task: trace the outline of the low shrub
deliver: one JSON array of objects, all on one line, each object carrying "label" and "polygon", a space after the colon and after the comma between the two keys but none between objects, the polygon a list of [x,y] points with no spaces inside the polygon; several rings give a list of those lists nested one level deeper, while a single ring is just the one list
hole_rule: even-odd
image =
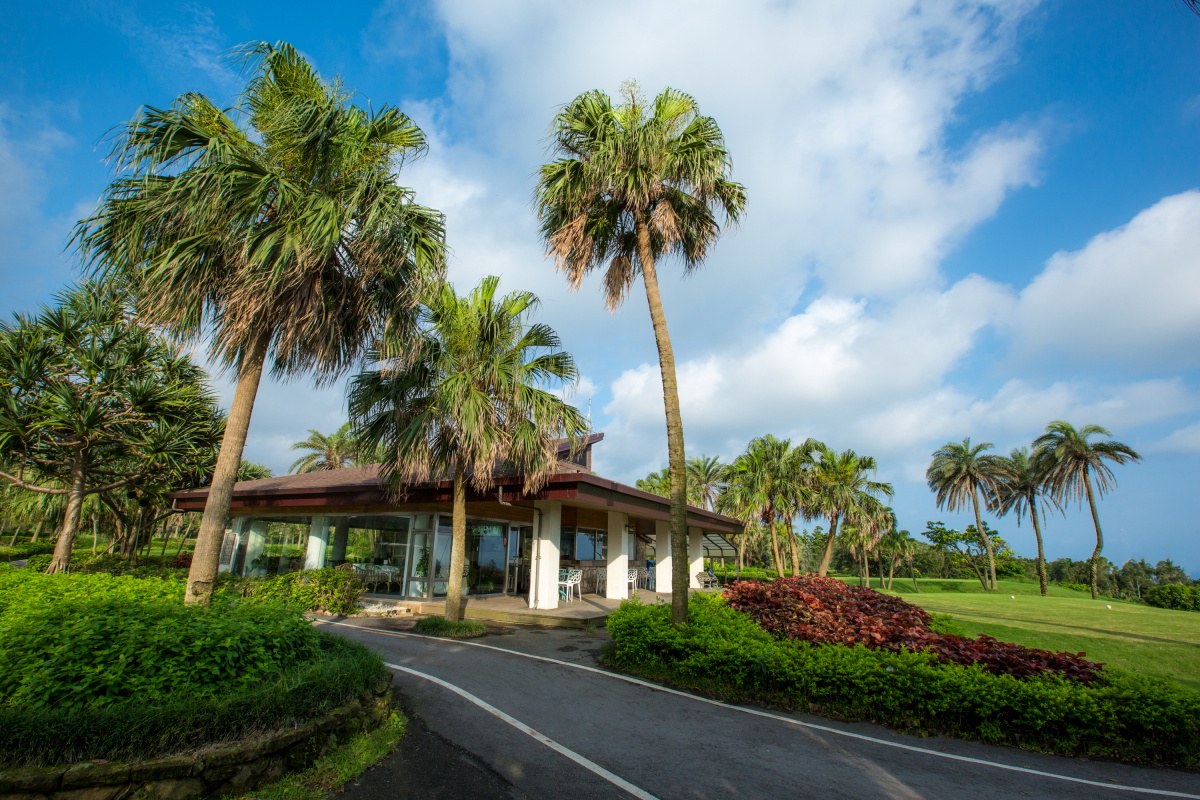
[{"label": "low shrub", "polygon": [[1002,642],[986,635],[973,639],[933,629],[930,615],[919,607],[872,589],[852,586],[836,579],[809,576],[798,578],[783,578],[769,584],[741,582],[733,583],[724,593],[730,607],[746,612],[761,627],[775,636],[818,644],[863,645],[871,649],[929,651],[944,663],[979,664],[991,672],[1023,677],[1052,672],[1081,682],[1094,679],[1102,665],[1085,660],[1082,654],[1055,653]]},{"label": "low shrub", "polygon": [[115,576],[103,573],[93,574],[49,575],[25,569],[5,569],[0,575],[0,622],[10,613],[10,609],[21,611],[36,603],[45,604],[84,605],[112,600],[135,604],[156,600],[174,600],[182,603],[184,587],[180,582],[161,580],[141,580],[126,576]]},{"label": "low shrub", "polygon": [[1142,599],[1149,605],[1161,608],[1194,611],[1200,611],[1200,586],[1170,585],[1156,585],[1142,591]]},{"label": "low shrub", "polygon": [[750,701],[889,724],[900,729],[942,733],[1058,754],[1098,755],[1184,767],[1200,767],[1200,696],[1169,681],[1113,670],[1103,671],[1093,682],[1081,683],[1050,674],[1023,679],[991,673],[979,666],[944,664],[932,653],[776,639],[719,596],[695,594],[690,599],[688,625],[677,628],[670,623],[670,605],[626,601],[607,620],[612,640],[603,657],[611,667],[738,701]]},{"label": "low shrub", "polygon": [[311,611],[339,615],[351,614],[357,609],[364,587],[352,572],[330,568],[290,573],[270,578],[244,578],[223,576],[218,592],[223,596],[239,596],[255,602],[279,602]]},{"label": "low shrub", "polygon": [[25,559],[31,556],[43,554],[52,554],[56,545],[52,542],[45,542],[41,543],[25,543],[12,546],[0,546],[0,561],[12,561]]},{"label": "low shrub", "polygon": [[1073,583],[1063,583],[1059,584],[1062,588],[1080,592],[1086,592],[1090,594],[1090,587],[1086,585]]},{"label": "low shrub", "polygon": [[179,554],[172,559],[171,566],[176,569],[190,569],[192,564],[193,554],[189,552]]},{"label": "low shrub", "polygon": [[129,559],[124,556],[112,554],[105,554],[94,557],[90,557],[79,561],[75,571],[91,574],[100,573],[141,578],[157,578],[185,580],[188,570],[177,568],[173,564],[174,558],[167,556],[140,556],[136,559]]},{"label": "low shrub", "polygon": [[43,553],[29,556],[24,567],[31,572],[43,573],[48,568],[53,558],[52,554]]},{"label": "low shrub", "polygon": [[415,632],[427,635],[448,638],[472,638],[483,635],[487,632],[485,625],[479,622],[470,620],[462,620],[455,622],[446,621],[444,617],[426,617],[417,621],[414,627]]},{"label": "low shrub", "polygon": [[950,614],[941,614],[935,613],[930,615],[930,619],[929,628],[941,634],[965,637],[968,635],[966,629]]}]

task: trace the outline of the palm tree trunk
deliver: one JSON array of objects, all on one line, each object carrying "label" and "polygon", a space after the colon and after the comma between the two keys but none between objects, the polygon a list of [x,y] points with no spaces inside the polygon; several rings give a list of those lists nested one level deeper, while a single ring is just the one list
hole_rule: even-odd
[{"label": "palm tree trunk", "polygon": [[791,572],[793,577],[799,577],[800,573],[799,562],[799,553],[796,541],[796,536],[793,529],[793,522],[790,516],[787,520],[787,529],[789,536],[790,552],[792,564]]},{"label": "palm tree trunk", "polygon": [[983,527],[979,508],[978,487],[972,487],[972,495],[977,531],[983,542],[987,553],[991,585],[990,587],[993,591],[997,589],[995,564],[994,553],[992,544]]},{"label": "palm tree trunk", "polygon": [[94,510],[91,515],[92,523],[92,529],[93,539],[91,552],[93,557],[97,554],[98,528],[98,520],[97,515]]},{"label": "palm tree trunk", "polygon": [[[882,557],[880,557],[878,561],[879,566],[880,578],[880,591],[884,590],[885,586],[884,577],[884,573],[883,569],[884,565]],[[890,588],[890,586],[886,588]]]},{"label": "palm tree trunk", "polygon": [[745,551],[746,541],[749,534],[748,526],[744,528],[743,535],[738,540],[738,552],[737,579],[740,580],[740,573],[744,567],[745,559]]},{"label": "palm tree trunk", "polygon": [[190,519],[187,525],[179,539],[179,543],[175,552],[175,557],[178,558],[181,553],[189,533],[190,533],[191,521]]},{"label": "palm tree trunk", "polygon": [[44,526],[45,522],[45,518],[43,516],[38,522],[32,535],[30,543],[36,543]]},{"label": "palm tree trunk", "polygon": [[910,574],[913,584],[915,593],[919,593],[919,587],[917,581],[915,577],[915,571],[913,567],[912,560],[908,559],[908,564],[910,568]]},{"label": "palm tree trunk", "polygon": [[895,557],[889,560],[889,569],[887,585],[887,589],[891,592],[894,579]]},{"label": "palm tree trunk", "polygon": [[775,570],[778,578],[783,576],[783,565],[780,558],[780,551],[778,543],[774,515],[772,514],[770,525],[770,529],[772,544]]},{"label": "palm tree trunk", "polygon": [[829,534],[818,570],[818,575],[822,577],[826,576],[832,558],[835,539],[840,513],[834,513],[831,517],[831,522]]},{"label": "palm tree trunk", "polygon": [[215,585],[226,523],[256,396],[270,341],[270,330],[264,330],[243,355],[236,387],[195,546],[193,561],[188,575],[185,603],[207,603]]},{"label": "palm tree trunk", "polygon": [[1088,473],[1084,471],[1084,477],[1085,487],[1096,532],[1097,542],[1091,558],[1091,593],[1092,599],[1098,599],[1098,563],[1103,545],[1103,535],[1094,498],[1093,490]]},{"label": "palm tree trunk", "polygon": [[637,222],[637,235],[639,256],[659,357],[663,387],[669,458],[672,565],[672,623],[678,625],[688,621],[688,548],[685,443],[678,396],[675,361],[660,294],[647,224],[649,220],[648,214]]},{"label": "palm tree trunk", "polygon": [[450,570],[445,607],[445,620],[456,623],[460,620],[463,564],[465,560],[465,520],[466,516],[465,497],[466,493],[465,480],[465,467],[460,458],[456,463],[453,484],[452,544],[450,563]]},{"label": "palm tree trunk", "polygon": [[1042,539],[1035,502],[1037,498],[1032,496],[1029,498],[1030,504],[1030,514],[1034,530],[1037,547],[1037,565],[1040,587],[1040,592],[1042,596],[1048,596],[1048,579],[1045,562]]},{"label": "palm tree trunk", "polygon": [[19,536],[21,524],[19,518],[15,526],[13,534],[9,542],[8,546],[11,547],[15,545],[17,540]]},{"label": "palm tree trunk", "polygon": [[85,496],[87,455],[82,446],[77,449],[71,469],[71,482],[62,530],[57,540],[52,561],[47,569],[48,573],[67,572],[70,566],[72,550]]}]

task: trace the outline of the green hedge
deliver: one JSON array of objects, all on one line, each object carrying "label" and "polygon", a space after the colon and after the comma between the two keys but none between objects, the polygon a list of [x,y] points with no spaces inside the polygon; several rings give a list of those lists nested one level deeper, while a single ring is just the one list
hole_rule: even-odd
[{"label": "green hedge", "polygon": [[937,732],[1057,754],[1095,754],[1129,760],[1195,768],[1200,765],[1200,695],[1167,681],[1111,669],[1091,685],[1055,678],[1024,680],[989,673],[980,668],[940,664],[930,655],[905,651],[894,653],[863,648],[775,640],[747,616],[728,607],[720,596],[693,594],[688,625],[677,629],[670,624],[670,606],[627,601],[607,619],[611,641],[604,659],[615,668],[738,701],[760,702],[789,708],[880,722],[916,732]]},{"label": "green hedge", "polygon": [[165,755],[284,726],[349,701],[387,673],[379,657],[366,648],[314,629],[296,606],[286,607],[276,600],[217,597],[208,608],[182,605],[183,582],[107,575],[47,575],[0,567],[0,765],[63,763],[84,759],[127,759]]},{"label": "green hedge", "polygon": [[296,572],[266,579],[256,578],[222,577],[218,593],[222,596],[239,596],[254,602],[280,602],[309,610],[338,615],[350,614],[356,610],[363,591],[363,585],[352,572],[330,568],[318,570]]},{"label": "green hedge", "polygon": [[52,554],[56,545],[52,542],[41,542],[31,544],[27,543],[10,546],[0,546],[0,561],[13,561],[26,559],[31,556],[42,554]]},{"label": "green hedge", "polygon": [[1149,605],[1162,608],[1195,611],[1200,611],[1200,586],[1170,585],[1156,585],[1143,591],[1142,598]]}]

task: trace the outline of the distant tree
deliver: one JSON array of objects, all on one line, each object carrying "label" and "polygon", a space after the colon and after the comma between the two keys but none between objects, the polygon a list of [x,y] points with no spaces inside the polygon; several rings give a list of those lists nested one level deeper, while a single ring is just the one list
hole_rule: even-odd
[{"label": "distant tree", "polygon": [[[714,510],[716,498],[728,475],[729,466],[721,463],[720,458],[702,455],[687,459],[687,473],[689,494],[693,494],[699,506],[707,510]],[[669,468],[666,475],[669,482]]]},{"label": "distant tree", "polygon": [[1038,504],[1043,501],[1043,489],[1049,465],[1045,459],[1030,458],[1027,448],[1013,448],[1009,457],[998,462],[994,498],[995,512],[1000,518],[1014,511],[1019,526],[1022,517],[1028,514],[1035,534],[1037,550],[1036,566],[1042,595],[1048,595],[1048,583],[1041,531],[1038,515]]},{"label": "distant tree", "polygon": [[670,497],[670,476],[668,467],[658,472],[651,472],[646,478],[637,480],[635,485],[638,489],[665,497]]},{"label": "distant tree", "polygon": [[881,538],[876,549],[880,556],[881,585],[883,585],[883,561],[888,563],[888,572],[886,586],[888,590],[892,589],[895,568],[902,563],[908,563],[915,591],[920,592],[912,566],[913,558],[917,549],[917,543],[907,530],[898,530],[894,527]]},{"label": "distant tree", "polygon": [[791,497],[797,490],[795,479],[796,472],[792,447],[789,440],[780,440],[769,434],[751,441],[745,453],[737,457],[731,466],[727,479],[730,484],[736,486],[745,506],[758,509],[761,523],[769,528],[775,567],[782,576],[783,564],[780,555],[777,527],[782,512],[789,504]]},{"label": "distant tree", "polygon": [[953,511],[959,511],[969,506],[973,509],[976,521],[975,530],[983,532],[982,537],[987,556],[990,581],[984,588],[996,589],[995,554],[981,517],[981,493],[985,503],[989,502],[995,491],[1001,464],[997,456],[984,453],[994,445],[990,443],[983,443],[972,446],[969,437],[960,443],[948,442],[933,453],[933,459],[926,473],[927,484],[935,493],[938,508]]},{"label": "distant tree", "polygon": [[[643,279],[660,360],[667,429],[669,470],[672,478],[671,529],[674,586],[688,586],[686,464],[683,427],[680,412],[674,355],[660,295],[657,267],[665,257],[678,256],[688,274],[701,265],[721,233],[721,219],[735,225],[747,207],[744,187],[728,179],[733,165],[717,121],[701,115],[693,97],[668,88],[647,104],[634,82],[623,86],[625,102],[617,106],[603,91],[585,91],[560,111],[549,135],[556,160],[541,167],[535,198],[543,242],[572,288],[578,288],[588,273],[603,268],[606,302],[610,310],[619,308],[640,272]],[[672,592],[672,623],[685,624],[688,618],[688,592]]]},{"label": "distant tree", "polygon": [[852,449],[838,453],[822,443],[814,443],[810,456],[814,462],[810,503],[808,507],[812,515],[820,515],[830,520],[830,526],[818,573],[821,577],[827,574],[834,552],[839,522],[874,512],[883,507],[878,497],[885,496],[890,500],[894,493],[891,483],[872,481],[868,475],[877,471],[877,462],[873,457],[857,455]]},{"label": "distant tree", "polygon": [[276,376],[313,375],[318,384],[332,382],[359,362],[367,346],[386,332],[393,339],[415,333],[414,318],[418,296],[444,276],[444,221],[440,214],[414,202],[414,192],[398,183],[401,167],[427,150],[423,131],[394,107],[361,108],[339,81],[327,82],[292,45],[258,42],[240,49],[250,77],[235,114],[194,92],[181,95],[168,110],[145,106],[115,141],[111,160],[115,175],[95,215],[79,223],[74,238],[87,258],[102,274],[122,274],[136,289],[139,317],[185,341],[210,340],[210,358],[237,373],[229,419],[203,513],[185,593],[186,602],[207,602],[215,585],[223,533],[259,383],[269,358]]},{"label": "distant tree", "polygon": [[[67,571],[86,500],[96,494],[119,514],[115,493],[137,496],[143,509],[168,489],[195,482],[212,467],[225,422],[203,372],[179,347],[165,341],[132,314],[122,288],[86,283],[58,295],[54,306],[44,307],[36,317],[17,315],[12,323],[0,323],[0,459],[16,467],[15,472],[0,471],[0,478],[27,492],[65,499],[62,527],[48,571]],[[138,535],[147,521],[144,512],[139,521]]]},{"label": "distant tree", "polygon": [[459,296],[448,283],[424,302],[422,313],[422,338],[415,352],[404,339],[383,342],[380,350],[370,355],[377,368],[361,373],[351,380],[349,411],[368,447],[381,449],[386,455],[380,467],[384,481],[396,491],[411,483],[450,477],[453,485],[453,533],[445,613],[446,620],[458,621],[461,605],[461,586],[466,549],[466,488],[468,480],[480,492],[492,488],[496,471],[503,469],[521,475],[527,494],[539,490],[557,470],[558,444],[563,437],[578,441],[588,430],[587,419],[574,407],[542,387],[554,383],[572,385],[578,380],[573,357],[560,349],[559,337],[546,324],[528,324],[527,317],[539,304],[535,294],[519,291],[498,298],[499,278],[487,277],[467,296]]},{"label": "distant tree", "polygon": [[1184,569],[1174,564],[1170,558],[1157,562],[1153,570],[1154,579],[1156,583],[1161,585],[1178,584],[1186,584],[1190,583],[1189,577]]},{"label": "distant tree", "polygon": [[341,469],[354,463],[354,459],[359,450],[352,423],[347,422],[331,435],[325,435],[314,429],[309,429],[309,438],[291,444],[291,450],[308,450],[309,452],[294,462],[289,468],[288,473],[304,473],[329,470]]},{"label": "distant tree", "polygon": [[[936,547],[950,553],[954,565],[969,567],[980,581],[983,588],[987,591],[992,585],[989,581],[988,570],[994,563],[996,558],[1012,558],[1015,554],[1004,540],[989,532],[984,522],[984,536],[980,535],[974,526],[969,526],[963,532],[947,528],[940,522],[927,522],[927,529],[921,534]],[[990,557],[984,537],[991,546]]]},{"label": "distant tree", "polygon": [[1091,592],[1093,600],[1098,597],[1099,560],[1103,546],[1103,536],[1095,500],[1097,492],[1101,497],[1116,486],[1115,476],[1105,461],[1121,465],[1128,461],[1137,462],[1142,458],[1132,448],[1113,440],[1089,442],[1092,436],[1111,436],[1110,432],[1099,425],[1086,425],[1077,430],[1070,423],[1059,420],[1048,424],[1045,433],[1033,441],[1038,457],[1048,460],[1045,484],[1052,497],[1059,502],[1077,499],[1081,506],[1085,497],[1088,503],[1096,532],[1096,546],[1091,557]]},{"label": "distant tree", "polygon": [[272,469],[263,464],[242,459],[238,474],[238,481],[245,481],[258,480],[273,477]]}]

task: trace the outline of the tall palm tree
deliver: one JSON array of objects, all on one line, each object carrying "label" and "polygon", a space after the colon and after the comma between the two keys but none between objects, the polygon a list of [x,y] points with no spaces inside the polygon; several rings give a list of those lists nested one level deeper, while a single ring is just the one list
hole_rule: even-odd
[{"label": "tall palm tree", "polygon": [[1102,497],[1116,485],[1115,476],[1105,460],[1124,466],[1127,461],[1137,462],[1141,460],[1140,455],[1128,446],[1114,440],[1089,442],[1091,436],[1111,436],[1110,431],[1098,425],[1086,425],[1077,430],[1067,422],[1059,420],[1048,423],[1045,433],[1034,440],[1035,458],[1047,460],[1045,486],[1053,498],[1058,501],[1078,499],[1081,505],[1085,496],[1089,505],[1098,541],[1091,557],[1091,594],[1093,599],[1098,598],[1098,575],[1100,555],[1103,547],[1103,536],[1095,500],[1097,492]]},{"label": "tall palm tree", "polygon": [[368,343],[388,329],[393,339],[414,330],[417,296],[444,273],[444,226],[441,214],[416,204],[413,191],[398,184],[399,168],[426,150],[424,134],[406,115],[388,105],[373,111],[359,107],[339,82],[327,83],[291,45],[254,43],[241,50],[252,75],[236,111],[224,111],[203,95],[184,93],[166,110],[146,106],[115,141],[111,158],[117,177],[108,188],[95,215],[78,223],[73,238],[98,274],[121,274],[133,286],[142,318],[187,342],[210,337],[210,356],[237,374],[237,383],[188,578],[186,601],[206,601],[215,581],[224,526],[259,383],[268,358],[276,376],[311,373],[318,384],[329,383],[357,363]]},{"label": "tall palm tree", "polygon": [[737,519],[743,524],[743,532],[738,538],[738,567],[737,576],[740,580],[740,572],[744,568],[746,548],[750,543],[762,514],[760,503],[762,498],[749,482],[735,480],[733,468],[731,465],[728,481],[716,499],[714,510]]},{"label": "tall palm tree", "polygon": [[729,469],[728,465],[722,464],[719,457],[710,457],[703,455],[687,459],[687,474],[689,489],[694,492],[701,507],[707,510],[714,510],[717,496],[725,481]]},{"label": "tall palm tree", "polygon": [[745,188],[730,180],[731,159],[716,121],[700,114],[695,99],[668,87],[648,105],[633,82],[624,85],[624,103],[616,106],[608,95],[596,90],[579,95],[558,114],[552,126],[551,147],[558,159],[541,167],[535,198],[544,244],[573,289],[579,287],[587,273],[604,268],[604,289],[609,310],[619,308],[638,274],[642,275],[657,345],[663,385],[671,482],[671,533],[673,564],[672,620],[679,625],[687,622],[688,548],[685,444],[676,379],[675,360],[660,295],[656,263],[666,256],[678,256],[688,274],[702,264],[721,232],[720,217],[735,225],[746,208]]},{"label": "tall palm tree", "polygon": [[289,467],[288,473],[303,473],[339,469],[356,463],[359,450],[352,423],[347,422],[333,434],[325,435],[314,429],[309,429],[309,437],[292,445],[292,450],[306,450],[311,451],[300,458]]},{"label": "tall palm tree", "polygon": [[784,563],[780,556],[777,526],[781,514],[791,503],[795,487],[794,481],[795,473],[793,450],[789,440],[780,440],[769,434],[751,441],[746,451],[735,460],[730,469],[728,480],[731,487],[735,487],[746,506],[758,509],[760,522],[769,527],[775,568],[782,577]]},{"label": "tall palm tree", "polygon": [[539,301],[531,292],[516,292],[497,298],[498,277],[487,277],[468,296],[459,296],[448,283],[429,297],[422,307],[422,334],[414,352],[406,338],[386,339],[370,357],[379,367],[353,377],[348,407],[365,443],[386,453],[380,469],[385,481],[397,490],[410,483],[449,477],[453,480],[453,535],[445,618],[457,622],[461,606],[461,585],[466,546],[466,481],[482,492],[492,487],[498,469],[514,470],[523,476],[525,492],[536,492],[556,472],[558,443],[563,437],[577,440],[588,431],[588,419],[573,406],[541,387],[550,383],[575,384],[578,376],[572,356],[560,350],[559,337],[547,325],[526,323]]},{"label": "tall palm tree", "polygon": [[638,489],[665,497],[670,497],[670,480],[669,469],[665,469],[658,472],[652,472],[648,474],[646,478],[637,480],[635,485]]},{"label": "tall palm tree", "polygon": [[895,495],[891,483],[872,481],[868,475],[877,471],[877,461],[872,457],[859,455],[852,450],[836,452],[823,443],[813,442],[810,456],[814,463],[812,479],[810,514],[828,517],[830,526],[818,572],[820,576],[826,576],[833,555],[839,522],[875,512],[884,507],[878,498],[885,495],[889,500]]},{"label": "tall palm tree", "polygon": [[995,492],[1002,465],[1000,457],[984,453],[994,446],[990,443],[982,443],[972,446],[968,437],[960,443],[948,442],[933,453],[933,459],[926,473],[927,484],[935,492],[937,506],[951,511],[959,511],[969,505],[973,508],[976,520],[976,530],[981,538],[988,555],[990,589],[995,590],[997,586],[993,546],[982,523],[980,508],[980,494],[984,494],[984,502],[989,502]]},{"label": "tall palm tree", "polygon": [[1038,503],[1045,500],[1043,491],[1048,465],[1047,458],[1031,458],[1027,448],[1021,447],[1012,449],[1009,457],[1001,460],[994,500],[997,516],[1006,516],[1010,511],[1015,513],[1018,526],[1023,516],[1028,515],[1034,530],[1037,548],[1037,565],[1041,595],[1048,596],[1048,578],[1045,563],[1042,538],[1038,515]]}]

